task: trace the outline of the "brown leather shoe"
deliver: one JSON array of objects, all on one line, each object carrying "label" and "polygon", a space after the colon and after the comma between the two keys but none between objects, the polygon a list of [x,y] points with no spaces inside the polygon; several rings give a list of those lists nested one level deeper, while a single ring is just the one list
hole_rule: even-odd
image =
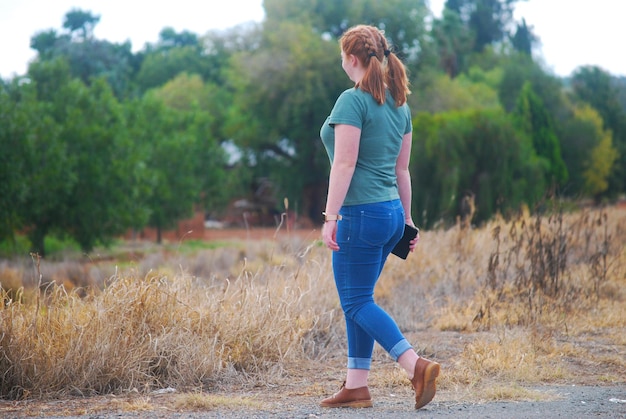
[{"label": "brown leather shoe", "polygon": [[368,408],[374,406],[367,386],[354,389],[349,389],[345,388],[345,381],[338,392],[332,396],[321,401],[320,404],[321,407],[336,408],[340,407],[361,408]]},{"label": "brown leather shoe", "polygon": [[415,391],[415,399],[416,401],[415,408],[419,409],[429,403],[434,398],[436,390],[436,379],[440,372],[440,364],[421,357],[416,362],[413,379],[411,381]]}]

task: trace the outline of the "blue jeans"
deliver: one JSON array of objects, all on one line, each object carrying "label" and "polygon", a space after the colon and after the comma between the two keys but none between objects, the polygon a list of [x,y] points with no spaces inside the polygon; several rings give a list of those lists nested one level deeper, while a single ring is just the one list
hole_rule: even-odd
[{"label": "blue jeans", "polygon": [[343,218],[338,224],[336,240],[341,249],[333,253],[332,262],[335,281],[346,322],[348,345],[348,368],[363,369],[369,370],[375,340],[389,353],[395,362],[401,354],[412,347],[400,331],[394,320],[380,307],[374,301],[374,288],[390,252],[402,236],[404,229],[404,210],[399,200],[370,204],[343,206],[340,211]]}]

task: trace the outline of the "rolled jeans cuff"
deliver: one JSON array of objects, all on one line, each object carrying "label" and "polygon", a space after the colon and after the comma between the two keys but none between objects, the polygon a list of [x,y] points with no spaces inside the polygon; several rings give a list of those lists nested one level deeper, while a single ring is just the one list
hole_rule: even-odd
[{"label": "rolled jeans cuff", "polygon": [[410,349],[412,349],[412,345],[405,339],[400,340],[397,344],[393,346],[389,353],[393,360],[397,362],[398,358],[405,352]]},{"label": "rolled jeans cuff", "polygon": [[350,369],[357,369],[370,370],[371,366],[371,359],[369,358],[361,358],[349,357],[348,360],[347,368]]}]

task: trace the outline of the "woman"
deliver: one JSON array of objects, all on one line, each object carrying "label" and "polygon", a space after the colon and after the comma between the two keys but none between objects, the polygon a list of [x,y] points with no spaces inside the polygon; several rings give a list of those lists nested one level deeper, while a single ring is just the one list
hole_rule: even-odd
[{"label": "woman", "polygon": [[[375,340],[405,369],[415,391],[416,410],[433,400],[440,368],[439,364],[420,357],[402,334],[393,319],[373,301],[374,288],[388,255],[402,236],[405,223],[414,226],[411,216],[411,181],[408,169],[412,137],[411,113],[406,102],[410,92],[405,68],[400,60],[389,48],[384,33],[372,26],[359,25],[346,31],[340,40],[342,67],[355,86],[341,94],[321,130],[321,138],[331,161],[328,192],[322,236],[325,245],[333,251],[332,262],[335,280],[347,327],[348,349],[347,377],[340,391],[320,403],[324,407],[372,407],[372,402],[368,388],[368,374]],[[410,242],[410,252],[414,251],[419,235]]]}]

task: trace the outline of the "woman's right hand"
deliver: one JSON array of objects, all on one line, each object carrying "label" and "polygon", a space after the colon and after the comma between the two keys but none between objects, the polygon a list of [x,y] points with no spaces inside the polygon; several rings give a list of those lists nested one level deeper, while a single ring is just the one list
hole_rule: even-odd
[{"label": "woman's right hand", "polygon": [[322,239],[325,245],[330,249],[334,251],[338,251],[339,247],[336,241],[337,221],[326,221],[323,226],[322,231]]}]

